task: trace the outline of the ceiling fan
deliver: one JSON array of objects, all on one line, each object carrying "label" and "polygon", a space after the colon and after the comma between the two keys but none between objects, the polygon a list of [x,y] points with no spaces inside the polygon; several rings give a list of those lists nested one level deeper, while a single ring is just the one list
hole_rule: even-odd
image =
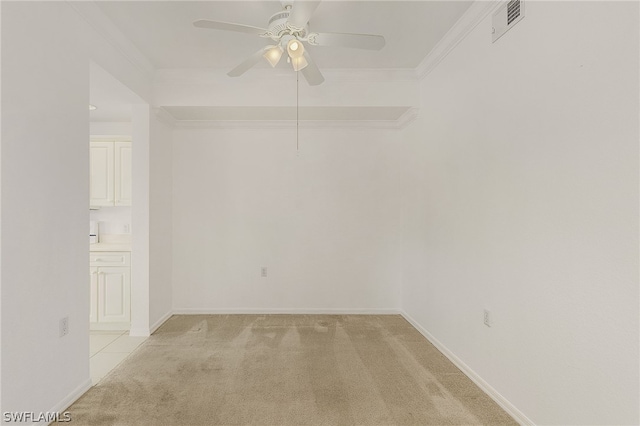
[{"label": "ceiling fan", "polygon": [[207,20],[197,20],[193,23],[195,27],[255,34],[273,40],[275,44],[267,45],[256,52],[229,72],[228,76],[235,77],[240,76],[258,63],[264,57],[273,67],[277,65],[286,49],[287,55],[287,61],[291,63],[295,71],[300,71],[310,85],[320,85],[325,79],[305,48],[304,42],[314,46],[337,46],[373,50],[380,50],[386,44],[383,36],[379,35],[344,33],[317,33],[309,30],[309,21],[321,0],[298,0],[294,2],[289,1],[283,1],[283,9],[270,17],[267,29],[241,24]]}]

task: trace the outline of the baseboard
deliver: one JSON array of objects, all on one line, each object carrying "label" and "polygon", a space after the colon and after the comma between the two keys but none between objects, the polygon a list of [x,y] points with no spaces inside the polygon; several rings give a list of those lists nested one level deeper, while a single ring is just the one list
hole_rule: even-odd
[{"label": "baseboard", "polygon": [[496,390],[480,376],[468,366],[451,351],[418,323],[409,315],[405,312],[401,310],[400,314],[455,365],[477,385],[482,390],[512,417],[520,424],[524,426],[533,426],[536,424],[531,420],[508,400]]},{"label": "baseboard", "polygon": [[146,328],[142,327],[144,328],[131,328],[129,331],[129,336],[136,337],[149,337],[151,333],[150,334],[150,329]]},{"label": "baseboard", "polygon": [[153,324],[148,328],[144,327],[140,328],[131,328],[129,332],[129,336],[142,337],[148,337],[152,334],[166,321],[174,314],[171,310],[166,313]]},{"label": "baseboard", "polygon": [[[47,411],[49,413],[58,413],[62,414],[64,412],[78,399],[93,386],[90,378],[89,378],[71,392],[57,404],[54,407]],[[32,423],[33,426],[42,424],[40,423]]]},{"label": "baseboard", "polygon": [[303,309],[275,308],[264,309],[260,308],[222,308],[218,309],[196,308],[174,308],[173,315],[196,315],[219,314],[298,314],[321,315],[401,315],[400,311],[396,309],[334,309],[312,308]]},{"label": "baseboard", "polygon": [[165,322],[173,315],[173,311],[170,310],[166,313],[159,319],[153,324],[150,326],[149,333],[152,334]]}]

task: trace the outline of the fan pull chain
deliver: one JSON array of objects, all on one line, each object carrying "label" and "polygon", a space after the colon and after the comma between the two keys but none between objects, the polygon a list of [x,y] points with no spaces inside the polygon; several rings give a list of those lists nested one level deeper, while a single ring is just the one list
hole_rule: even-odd
[{"label": "fan pull chain", "polygon": [[296,153],[299,154],[299,71],[296,71]]}]

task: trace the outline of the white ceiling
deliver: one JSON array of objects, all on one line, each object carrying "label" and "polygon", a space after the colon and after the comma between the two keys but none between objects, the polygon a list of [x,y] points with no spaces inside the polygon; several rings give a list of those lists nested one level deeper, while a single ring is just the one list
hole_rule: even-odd
[{"label": "white ceiling", "polygon": [[90,121],[95,122],[130,122],[132,113],[131,105],[142,102],[139,96],[125,86],[102,68],[94,63],[90,63],[90,104],[94,105],[98,108],[90,113]]},{"label": "white ceiling", "polygon": [[[96,5],[119,32],[127,38],[157,69],[221,70],[214,74],[226,82],[226,72],[271,41],[256,35],[198,28],[191,24],[198,19],[207,19],[245,24],[265,28],[271,15],[283,9],[280,1],[96,1]],[[380,51],[314,46],[307,48],[315,61],[329,79],[331,69],[341,73],[361,70],[414,70],[470,6],[473,1],[395,1],[361,0],[357,1],[323,0],[310,20],[310,31],[380,34],[386,38],[386,46]],[[254,73],[248,73],[242,79],[243,85],[225,85],[225,91],[243,90],[232,96],[232,104],[201,102],[185,94],[183,98],[158,105],[178,121],[291,120],[296,109],[258,102],[238,105],[237,99],[246,99],[246,93],[256,94],[265,92],[261,77]],[[301,120],[360,121],[386,121],[399,119],[413,106],[392,100],[387,105],[377,102],[367,105],[368,95],[349,102],[300,107]],[[91,121],[131,121],[131,105],[141,101],[135,94],[97,65],[91,64],[91,102],[99,107],[91,113]],[[339,86],[329,87],[317,86],[325,94],[342,98]],[[266,72],[269,65],[264,61],[255,66]],[[251,85],[252,74],[260,81]],[[284,60],[278,67],[290,67]],[[308,94],[306,99],[320,96]],[[351,94],[357,93],[351,84]],[[280,96],[269,98],[278,101]]]},{"label": "white ceiling", "polygon": [[[238,23],[265,28],[271,15],[282,9],[280,1],[236,1],[101,1],[96,4],[114,24],[151,62],[157,68],[232,68],[269,42],[257,35],[196,28],[191,23],[199,18]],[[368,69],[415,68],[473,2],[469,1],[348,1],[324,0],[318,7],[309,24],[310,30],[318,32],[343,32],[379,34],[386,38],[386,46],[380,51],[372,51],[333,47],[310,47],[309,51],[320,68]],[[259,63],[259,67],[268,67],[267,63]]]}]

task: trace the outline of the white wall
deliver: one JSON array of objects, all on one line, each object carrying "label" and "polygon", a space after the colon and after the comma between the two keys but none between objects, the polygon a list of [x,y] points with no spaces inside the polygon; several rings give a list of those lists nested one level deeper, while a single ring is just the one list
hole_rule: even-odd
[{"label": "white wall", "polygon": [[150,249],[149,260],[150,264],[149,289],[149,322],[152,331],[172,311],[172,163],[172,128],[159,120],[154,114],[150,118],[150,175],[149,179],[150,215],[149,221]]},{"label": "white wall", "polygon": [[[2,303],[0,302],[0,412],[2,412],[3,403],[2,394],[2,367],[1,369],[2,361]],[[0,301],[2,300],[2,243],[1,245],[2,237],[1,233],[2,223],[2,204],[1,189],[0,191]],[[2,55],[0,55],[0,125],[2,118],[2,78]],[[0,190],[2,187],[2,134],[0,129]],[[2,21],[2,6],[0,3],[0,39],[1,41]]]},{"label": "white wall", "polygon": [[131,325],[130,334],[136,336],[149,336],[149,294],[150,284],[149,280],[150,268],[149,260],[150,240],[150,197],[149,193],[150,167],[151,110],[149,104],[137,104],[132,106],[132,212],[132,259],[131,276],[132,280],[131,293]]},{"label": "white wall", "polygon": [[95,221],[99,223],[99,235],[111,235],[115,234],[122,235],[131,233],[131,207],[125,206],[119,206],[115,207],[101,207],[100,209],[90,210],[90,220]]},{"label": "white wall", "polygon": [[[2,411],[19,411],[38,412],[63,410],[89,386],[88,250],[87,227],[89,219],[88,205],[89,151],[89,64],[92,59],[140,94],[147,95],[151,84],[146,71],[135,65],[78,14],[79,2],[2,2],[2,98],[1,169],[2,269],[0,279],[2,294],[2,367]],[[58,337],[59,319],[69,316],[70,333],[62,338]]]},{"label": "white wall", "polygon": [[[60,407],[66,397],[89,386],[88,298],[89,294],[87,270],[88,264],[88,146],[89,125],[87,105],[89,94],[88,62],[79,51],[77,36],[82,27],[75,13],[64,2],[34,3],[2,3],[2,231],[2,411],[45,411]],[[59,337],[59,319],[69,317],[70,330],[68,336]]]},{"label": "white wall", "polygon": [[132,122],[90,122],[90,135],[103,136],[115,135],[120,136],[130,136],[132,133]]},{"label": "white wall", "polygon": [[[397,310],[399,306],[398,284],[399,280],[397,169],[394,155],[398,148],[390,130],[324,129],[300,128],[300,152],[296,153],[295,129],[178,129],[174,131],[173,159],[173,304],[177,311],[353,311]],[[260,278],[262,265],[268,268],[268,278]]]},{"label": "white wall", "polygon": [[172,188],[171,144],[172,140],[171,127],[158,120],[148,104],[133,105],[132,127],[133,131],[133,159],[132,246],[132,317],[130,335],[148,336],[170,314],[172,306],[171,277],[171,254]]},{"label": "white wall", "polygon": [[[171,106],[223,106],[227,107],[266,106],[271,107],[294,106],[296,99],[296,75],[286,68],[261,68],[257,67],[238,78],[229,78],[225,72],[215,72],[205,69],[160,69],[154,76],[154,101],[156,105]],[[383,107],[396,106],[404,107],[419,105],[419,97],[416,91],[416,80],[413,70],[402,69],[398,70],[356,70],[322,69],[326,81],[319,86],[309,86],[302,77],[298,86],[301,106],[324,107],[347,106]]]},{"label": "white wall", "polygon": [[[407,186],[403,238],[404,255],[402,306],[409,316],[536,424],[638,424],[639,297],[638,268],[638,4],[634,2],[526,2],[526,17],[497,42],[492,45],[490,17],[485,19],[423,80],[421,117],[404,132]],[[491,310],[495,319],[491,329],[483,325],[483,307]]]}]

